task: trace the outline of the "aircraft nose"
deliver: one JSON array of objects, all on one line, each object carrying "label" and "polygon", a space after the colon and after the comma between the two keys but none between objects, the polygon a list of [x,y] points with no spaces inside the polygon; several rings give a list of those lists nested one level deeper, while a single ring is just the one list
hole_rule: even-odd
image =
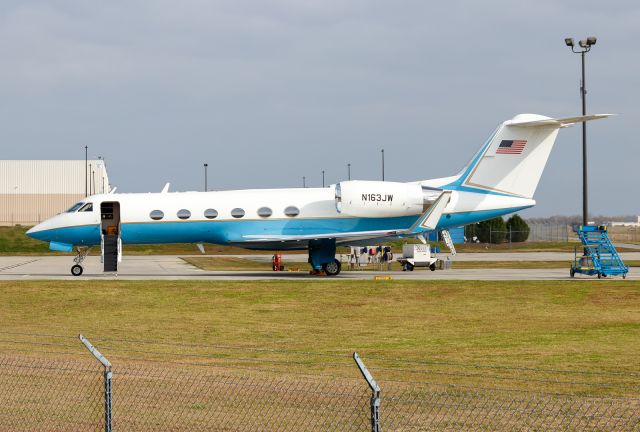
[{"label": "aircraft nose", "polygon": [[29,229],[26,233],[26,235],[32,238],[39,240],[48,241],[46,237],[46,231],[51,228],[47,220]]},{"label": "aircraft nose", "polygon": [[30,237],[35,238],[34,234],[42,230],[41,229],[40,225],[42,224],[37,224],[39,225],[34,226],[27,231],[26,230],[26,235]]}]

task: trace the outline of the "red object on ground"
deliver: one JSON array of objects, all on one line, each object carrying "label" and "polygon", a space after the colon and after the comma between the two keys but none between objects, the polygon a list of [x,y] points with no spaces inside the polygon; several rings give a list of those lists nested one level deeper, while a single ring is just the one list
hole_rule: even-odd
[{"label": "red object on ground", "polygon": [[282,255],[280,254],[274,254],[272,258],[272,267],[273,271],[281,271],[282,265]]}]

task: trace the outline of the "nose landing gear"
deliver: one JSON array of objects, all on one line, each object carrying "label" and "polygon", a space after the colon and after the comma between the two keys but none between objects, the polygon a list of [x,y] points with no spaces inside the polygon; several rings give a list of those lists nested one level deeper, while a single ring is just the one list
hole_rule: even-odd
[{"label": "nose landing gear", "polygon": [[71,267],[71,274],[74,276],[78,276],[82,275],[83,271],[83,267],[80,265],[76,264]]},{"label": "nose landing gear", "polygon": [[77,254],[74,260],[75,264],[71,267],[71,274],[74,276],[78,276],[82,275],[83,271],[82,263],[88,254],[89,250],[89,247],[83,247],[77,246]]}]

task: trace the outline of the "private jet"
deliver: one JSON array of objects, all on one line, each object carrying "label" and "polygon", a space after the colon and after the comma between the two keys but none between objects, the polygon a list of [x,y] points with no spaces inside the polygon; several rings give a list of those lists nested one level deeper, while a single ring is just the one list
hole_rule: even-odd
[{"label": "private jet", "polygon": [[326,188],[257,189],[201,192],[169,192],[168,185],[159,193],[111,193],[90,196],[70,208],[30,229],[26,235],[49,243],[52,250],[68,252],[78,251],[70,272],[76,277],[83,273],[82,263],[90,247],[100,245],[104,271],[115,271],[122,258],[123,245],[181,243],[195,243],[202,250],[205,243],[237,246],[255,250],[308,250],[308,260],[313,272],[334,276],[341,272],[341,263],[336,258],[336,246],[366,244],[397,238],[417,237],[423,240],[431,231],[441,231],[446,235],[448,229],[524,210],[535,205],[534,194],[560,129],[576,123],[603,118],[610,114],[600,114],[557,119],[534,114],[520,114],[498,126],[467,165],[455,176],[410,182],[372,181],[343,181]]}]

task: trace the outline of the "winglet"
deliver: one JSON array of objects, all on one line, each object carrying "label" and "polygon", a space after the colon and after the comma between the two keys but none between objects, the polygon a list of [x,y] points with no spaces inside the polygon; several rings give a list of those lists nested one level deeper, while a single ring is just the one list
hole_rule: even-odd
[{"label": "winglet", "polygon": [[167,193],[169,190],[170,184],[168,181],[168,184],[167,182],[161,192],[162,193]]},{"label": "winglet", "polygon": [[449,203],[452,192],[450,191],[443,191],[439,197],[427,211],[408,229],[406,234],[418,234],[427,231],[431,231],[435,230],[442,214],[447,204]]}]

